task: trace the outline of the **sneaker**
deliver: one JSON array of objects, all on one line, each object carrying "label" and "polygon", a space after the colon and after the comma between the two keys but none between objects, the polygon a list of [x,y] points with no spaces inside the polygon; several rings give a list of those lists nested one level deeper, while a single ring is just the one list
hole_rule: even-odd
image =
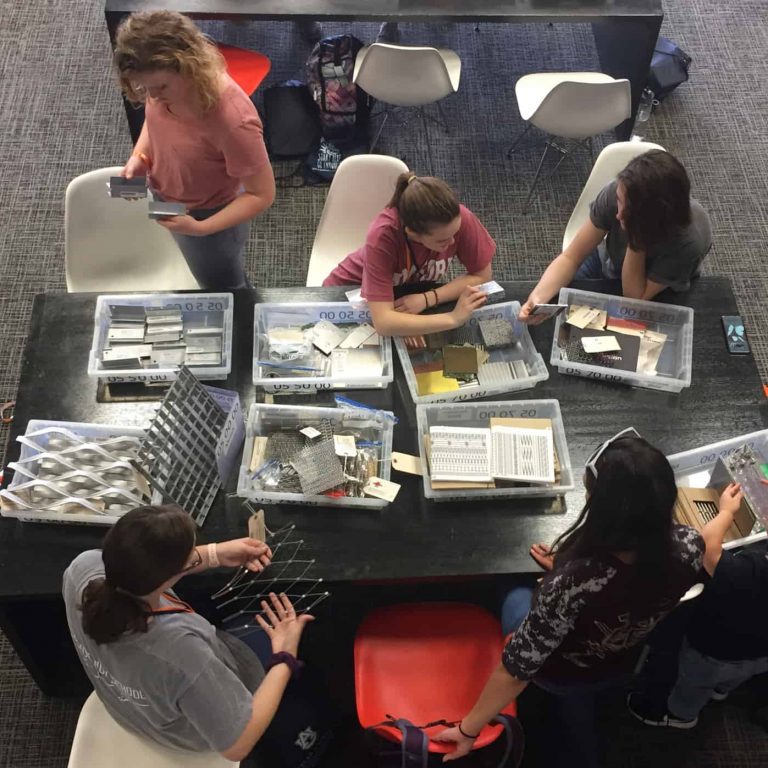
[{"label": "sneaker", "polygon": [[677,717],[668,711],[661,711],[650,704],[638,693],[629,693],[626,700],[626,705],[631,714],[641,722],[647,725],[680,729],[690,729],[695,727],[698,722],[698,718],[687,720]]},{"label": "sneaker", "polygon": [[720,692],[716,690],[710,695],[711,700],[720,702],[725,700],[729,697],[729,692]]}]

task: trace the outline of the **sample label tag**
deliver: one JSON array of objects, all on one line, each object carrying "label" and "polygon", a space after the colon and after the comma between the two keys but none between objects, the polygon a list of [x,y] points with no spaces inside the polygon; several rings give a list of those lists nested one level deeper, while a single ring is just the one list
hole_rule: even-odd
[{"label": "sample label tag", "polygon": [[312,426],[308,426],[298,431],[303,434],[310,439],[314,439],[320,436],[321,432]]},{"label": "sample label tag", "polygon": [[399,452],[392,452],[392,468],[402,472],[419,476],[423,476],[423,471],[421,461],[419,457]]},{"label": "sample label tag", "polygon": [[586,353],[595,353],[617,351],[621,351],[621,347],[615,336],[607,336],[603,337],[582,337],[581,342]]},{"label": "sample label tag", "polygon": [[586,328],[591,322],[599,316],[601,310],[585,306],[578,306],[580,307],[573,308],[566,321],[569,324],[582,329]]},{"label": "sample label tag", "polygon": [[399,484],[379,478],[374,476],[370,478],[362,491],[367,495],[382,499],[389,502],[394,500],[401,487]]},{"label": "sample label tag", "polygon": [[334,451],[337,456],[348,457],[355,457],[357,454],[357,450],[354,436],[350,435],[334,435]]},{"label": "sample label tag", "polygon": [[343,340],[339,346],[343,349],[354,349],[358,348],[365,343],[366,340],[376,333],[375,332],[374,328],[368,324],[364,323],[351,331]]}]

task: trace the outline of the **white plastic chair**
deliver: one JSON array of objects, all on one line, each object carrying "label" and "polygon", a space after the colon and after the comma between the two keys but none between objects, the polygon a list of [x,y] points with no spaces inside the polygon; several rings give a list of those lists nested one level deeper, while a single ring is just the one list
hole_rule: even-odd
[{"label": "white plastic chair", "polygon": [[408,167],[398,158],[383,155],[363,154],[348,157],[340,163],[330,186],[313,245],[309,262],[306,282],[306,286],[320,286],[324,280],[347,255],[364,245],[368,229],[373,220],[385,207],[393,195],[397,178],[402,173],[408,172]]},{"label": "white plastic chair", "polygon": [[563,251],[570,244],[580,227],[589,217],[589,207],[603,187],[614,179],[618,174],[634,158],[651,150],[665,150],[661,146],[653,143],[637,141],[611,143],[604,148],[598,156],[568,223],[565,232],[562,245]]},{"label": "white plastic chair", "polygon": [[[631,90],[629,81],[625,79],[616,80],[605,74],[592,72],[571,73],[542,73],[526,75],[518,80],[514,89],[521,117],[528,125],[510,149],[508,155],[515,151],[525,135],[534,126],[550,135],[546,142],[527,200],[531,198],[540,176],[542,167],[549,151],[553,146],[552,137],[561,137],[587,144],[592,155],[592,137],[614,128],[631,115]],[[563,147],[554,146],[562,155],[549,175],[554,173],[568,153]]]},{"label": "white plastic chair", "polygon": [[147,200],[129,201],[109,197],[106,185],[110,177],[120,175],[120,166],[94,170],[73,179],[67,187],[65,199],[65,267],[67,287],[69,292],[140,291],[167,291],[199,288],[171,234],[148,217]]},{"label": "white plastic chair", "polygon": [[[429,155],[430,169],[432,169],[432,157],[426,121],[432,118],[422,109],[429,104],[436,103],[441,121],[436,121],[448,133],[448,126],[438,101],[458,91],[461,71],[461,60],[453,50],[425,47],[403,46],[384,43],[374,43],[361,49],[357,55],[353,78],[354,82],[375,99],[396,108],[416,108],[416,112],[422,123]],[[369,150],[373,151],[390,114],[387,110]]]},{"label": "white plastic chair", "polygon": [[125,729],[111,717],[94,691],[86,701],[80,712],[67,768],[236,768],[239,764],[226,759],[218,753],[213,752],[197,753],[174,750],[154,743]]}]

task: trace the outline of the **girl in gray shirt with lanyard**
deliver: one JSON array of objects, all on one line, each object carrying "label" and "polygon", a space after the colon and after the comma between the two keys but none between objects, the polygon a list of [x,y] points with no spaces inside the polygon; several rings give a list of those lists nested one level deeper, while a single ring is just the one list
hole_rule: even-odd
[{"label": "girl in gray shirt with lanyard", "polygon": [[286,595],[270,595],[271,604],[261,603],[269,622],[257,617],[271,642],[272,655],[264,667],[251,649],[235,637],[217,629],[174,594],[171,588],[185,575],[220,566],[243,566],[256,573],[270,562],[271,552],[265,543],[248,538],[196,546],[194,521],[179,508],[171,505],[138,508],[124,515],[106,535],[102,550],[89,550],[76,557],[64,574],[63,591],[69,627],[85,671],[109,714],[127,729],[168,747],[199,752],[214,751],[235,762],[245,759],[274,718],[288,684],[299,664],[296,659],[300,637],[311,616],[297,616]]}]

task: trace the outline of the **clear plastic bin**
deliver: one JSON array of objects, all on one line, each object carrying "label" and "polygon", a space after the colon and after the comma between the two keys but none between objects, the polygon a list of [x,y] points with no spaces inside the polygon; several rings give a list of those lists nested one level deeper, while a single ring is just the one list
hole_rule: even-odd
[{"label": "clear plastic bin", "polygon": [[[143,438],[145,433],[142,429],[131,427],[59,421],[30,420],[25,431],[26,435],[48,428],[55,427],[65,429],[81,437],[88,438],[129,437]],[[6,517],[17,518],[25,522],[84,523],[103,525],[113,525],[121,515],[99,514],[84,512],[60,512],[48,510],[5,510],[1,513]],[[22,444],[19,459],[23,461],[34,457],[41,452],[28,445]],[[16,471],[7,491],[11,492],[30,479]],[[41,445],[46,446],[46,439],[41,437],[35,440]],[[0,491],[4,495],[6,491]]]},{"label": "clear plastic bin", "polygon": [[191,372],[200,380],[223,380],[230,374],[232,362],[233,297],[231,293],[182,294],[164,293],[149,294],[128,294],[100,295],[97,300],[93,341],[89,357],[88,375],[103,379],[108,383],[145,382],[152,383],[176,380],[178,367],[143,369],[103,369],[100,360],[101,352],[106,344],[110,318],[109,304],[114,304],[152,308],[180,309],[185,323],[198,321],[202,324],[216,325],[223,328],[222,345],[222,364],[218,366],[188,366]]},{"label": "clear plastic bin", "polygon": [[[471,403],[435,404],[418,404],[416,410],[419,441],[419,452],[423,473],[424,496],[435,501],[465,501],[478,498],[513,498],[558,496],[574,489],[574,479],[559,402],[553,399]],[[429,472],[429,465],[425,448],[425,438],[432,426],[488,427],[491,418],[543,418],[552,420],[553,439],[560,465],[560,478],[557,484],[551,485],[478,489],[455,489],[437,490],[432,488]]]},{"label": "clear plastic bin", "polygon": [[374,497],[332,497],[324,495],[307,495],[282,491],[270,491],[257,488],[252,484],[249,464],[253,449],[254,437],[267,435],[276,431],[318,425],[322,420],[329,419],[336,429],[364,429],[372,431],[380,445],[376,446],[379,458],[378,477],[384,480],[390,479],[394,417],[388,412],[365,408],[333,408],[253,403],[250,408],[246,426],[246,435],[236,494],[266,504],[298,504],[302,505],[377,509],[385,507],[388,502]]},{"label": "clear plastic bin", "polygon": [[395,344],[413,401],[418,404],[456,402],[472,400],[488,396],[529,389],[533,388],[536,384],[549,378],[549,372],[543,359],[536,349],[530,337],[527,327],[517,319],[520,311],[520,302],[513,301],[494,304],[482,307],[474,312],[472,316],[462,328],[470,332],[473,342],[481,343],[479,324],[481,320],[503,319],[509,322],[517,339],[517,343],[490,351],[489,363],[523,361],[528,369],[528,376],[516,379],[510,378],[501,384],[479,384],[441,393],[420,395],[414,365],[427,361],[433,351],[421,349],[408,350],[402,338],[394,338]]},{"label": "clear plastic bin", "polygon": [[[718,459],[726,457],[741,447],[747,445],[757,451],[765,457],[768,457],[768,430],[762,430],[729,439],[691,450],[668,456],[669,461],[675,474],[677,485],[695,488],[703,488],[707,486],[711,474]],[[724,548],[734,548],[767,538],[764,530],[739,539],[724,543]]]},{"label": "clear plastic bin", "polygon": [[[310,392],[322,390],[363,389],[384,389],[394,380],[390,338],[379,338],[379,346],[368,346],[350,352],[365,351],[376,370],[368,371],[361,368],[357,372],[352,364],[349,370],[339,375],[323,375],[308,369],[304,374],[281,367],[293,364],[299,367],[311,369],[319,364],[325,365],[327,360],[323,353],[311,346],[309,357],[287,361],[271,361],[269,355],[267,332],[275,328],[290,328],[299,329],[325,320],[335,325],[372,323],[368,308],[356,309],[346,302],[285,303],[261,303],[254,306],[253,383],[267,392]],[[274,368],[263,363],[278,362]]]},{"label": "clear plastic bin", "polygon": [[559,303],[585,305],[607,311],[609,316],[627,320],[636,320],[647,324],[648,329],[666,334],[667,338],[657,365],[657,375],[651,375],[566,360],[564,348],[558,342],[561,328],[565,322],[565,312],[557,316],[555,324],[550,363],[562,373],[649,389],[678,393],[691,384],[693,330],[694,312],[692,308],[566,288],[562,288],[559,295]]}]

